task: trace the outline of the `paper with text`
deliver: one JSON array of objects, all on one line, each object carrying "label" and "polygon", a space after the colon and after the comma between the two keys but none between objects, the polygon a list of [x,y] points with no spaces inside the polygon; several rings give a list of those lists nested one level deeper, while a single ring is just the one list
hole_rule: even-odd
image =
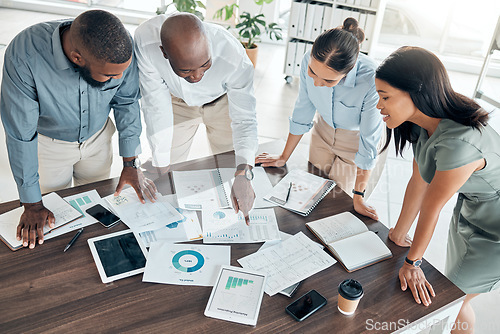
[{"label": "paper with text", "polygon": [[325,252],[315,243],[304,234],[301,231],[292,237],[278,244],[245,257],[238,260],[242,267],[263,272],[267,274],[267,280],[265,292],[271,296],[286,288],[307,278],[327,268],[336,263],[334,259]]},{"label": "paper with text", "polygon": [[210,208],[203,210],[202,214],[203,230],[203,237],[204,243],[252,243],[270,240],[279,240],[280,236],[274,209],[255,209],[250,211],[249,216],[251,225],[247,226],[243,215],[241,212],[235,214],[234,209],[222,209]]},{"label": "paper with text", "polygon": [[111,208],[116,214],[128,227],[137,233],[159,229],[169,224],[182,220],[184,218],[170,203],[161,201],[151,202],[147,199],[145,204],[141,203],[134,189],[128,188],[121,192],[119,196],[110,195],[105,198]]}]

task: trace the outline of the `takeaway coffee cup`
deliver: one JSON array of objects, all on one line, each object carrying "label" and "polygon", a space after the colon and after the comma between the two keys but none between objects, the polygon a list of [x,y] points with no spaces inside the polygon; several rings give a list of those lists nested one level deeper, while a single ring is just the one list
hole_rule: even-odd
[{"label": "takeaway coffee cup", "polygon": [[338,309],[342,314],[347,315],[352,315],[355,311],[359,302],[363,295],[363,289],[360,283],[353,279],[347,279],[339,284],[338,289],[339,294],[338,299]]}]

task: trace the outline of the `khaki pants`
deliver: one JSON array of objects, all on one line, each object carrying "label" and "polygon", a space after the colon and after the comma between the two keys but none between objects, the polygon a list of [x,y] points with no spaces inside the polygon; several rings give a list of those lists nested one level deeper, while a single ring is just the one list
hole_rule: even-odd
[{"label": "khaki pants", "polygon": [[199,107],[192,107],[187,105],[182,99],[172,96],[172,102],[174,117],[174,130],[171,154],[171,163],[178,163],[186,160],[199,124],[205,123],[207,135],[213,155],[232,150],[233,148],[231,121],[229,114],[228,99],[226,94],[212,102]]},{"label": "khaki pants", "polygon": [[102,180],[109,178],[113,154],[111,139],[115,129],[113,122],[109,118],[103,128],[83,143],[62,141],[38,134],[38,150],[40,185],[42,193],[49,192],[69,187],[74,179],[74,186]]},{"label": "khaki pants", "polygon": [[[336,130],[326,123],[319,114],[312,130],[309,156],[309,160],[313,165],[327,174],[329,178],[335,181],[348,195],[352,196],[352,190],[355,184],[357,169],[354,160],[359,147],[359,131],[346,130],[338,128]],[[386,161],[387,150],[378,157],[376,166],[372,171],[366,189],[365,198],[368,198],[378,182]],[[385,139],[381,139],[381,144],[385,143]]]}]

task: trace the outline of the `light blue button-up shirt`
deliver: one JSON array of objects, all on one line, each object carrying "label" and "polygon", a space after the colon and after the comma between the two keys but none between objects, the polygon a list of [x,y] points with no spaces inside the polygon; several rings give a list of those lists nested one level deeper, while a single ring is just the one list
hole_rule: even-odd
[{"label": "light blue button-up shirt", "polygon": [[364,54],[360,54],[354,68],[334,87],[314,87],[314,80],[307,74],[310,52],[303,57],[301,65],[299,94],[290,122],[290,133],[294,135],[301,135],[307,132],[312,128],[316,110],[331,127],[349,130],[355,130],[360,132],[359,148],[354,161],[359,168],[370,171],[375,166],[377,154],[377,146],[380,140],[383,128],[382,117],[376,107],[379,98],[375,87],[375,76],[376,64]]},{"label": "light blue button-up shirt", "polygon": [[0,112],[6,135],[6,139],[11,168],[17,185],[21,202],[28,203],[41,201],[38,172],[37,139],[38,133],[56,139],[72,142],[83,142],[88,139],[104,126],[112,107],[118,132],[120,155],[126,157],[135,156],[140,153],[140,142],[141,124],[140,120],[138,72],[135,57],[120,79],[112,79],[100,88],[93,88],[81,77],[74,64],[69,61],[63,51],[60,36],[60,28],[71,24],[73,20],[65,20],[37,24],[28,28],[15,37],[8,47],[5,54],[0,100]]}]

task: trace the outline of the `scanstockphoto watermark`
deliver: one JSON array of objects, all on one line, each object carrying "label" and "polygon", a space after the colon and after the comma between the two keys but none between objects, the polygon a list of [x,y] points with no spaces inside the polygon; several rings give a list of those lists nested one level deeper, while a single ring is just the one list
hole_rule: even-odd
[{"label": "scanstockphoto watermark", "polygon": [[418,323],[410,323],[410,321],[406,319],[400,319],[396,321],[377,321],[373,319],[367,319],[365,323],[365,329],[368,331],[394,331],[402,329],[413,331],[422,331],[432,326],[439,326],[442,330],[446,330],[448,332],[456,330],[469,330],[469,324],[465,322],[458,321],[454,323],[444,323],[439,319],[435,319],[432,321],[426,321]]}]

